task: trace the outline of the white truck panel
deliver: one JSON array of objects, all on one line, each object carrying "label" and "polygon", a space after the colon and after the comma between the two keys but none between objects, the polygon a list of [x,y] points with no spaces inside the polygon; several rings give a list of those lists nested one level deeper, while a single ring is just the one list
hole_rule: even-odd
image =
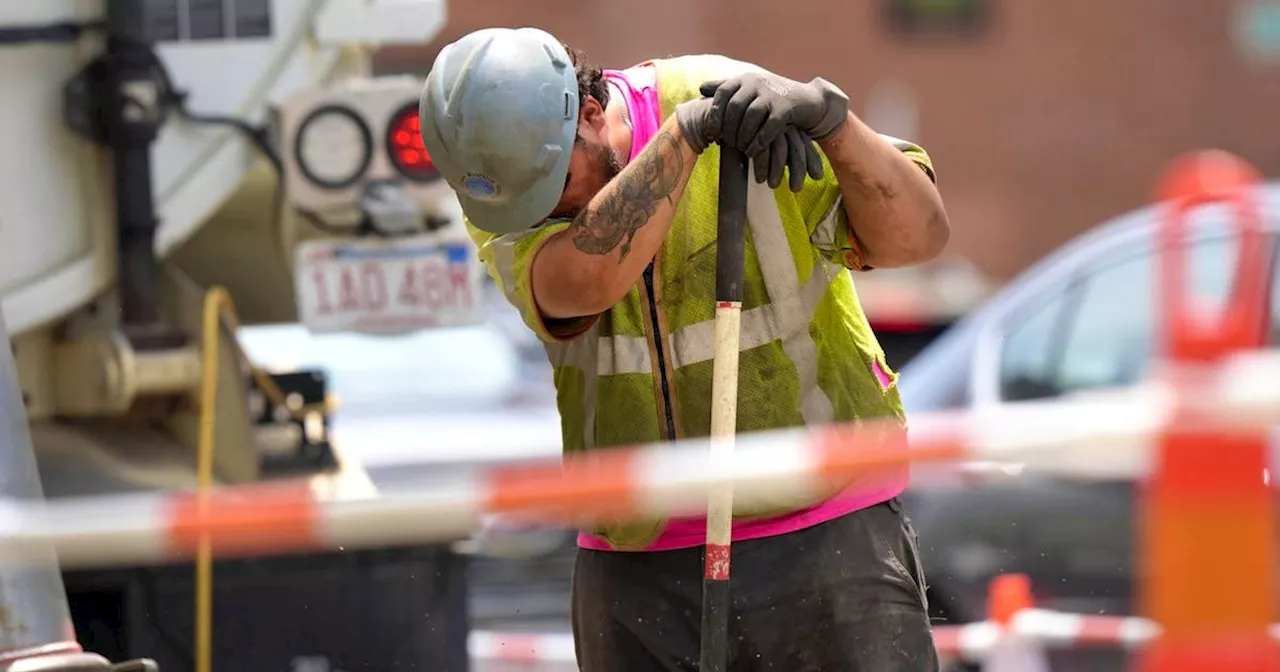
[{"label": "white truck panel", "polygon": [[[79,307],[104,288],[113,275],[113,229],[108,156],[72,134],[62,122],[62,85],[84,64],[88,51],[67,44],[0,47],[0,137],[7,159],[0,163],[0,305],[11,334],[15,336]],[[0,3],[0,25],[37,24],[93,16],[86,3],[69,0],[46,0],[36,3]]]}]

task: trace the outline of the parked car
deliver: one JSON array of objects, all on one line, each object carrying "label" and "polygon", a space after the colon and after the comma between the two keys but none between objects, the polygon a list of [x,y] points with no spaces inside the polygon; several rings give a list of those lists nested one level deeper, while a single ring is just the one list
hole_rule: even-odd
[{"label": "parked car", "polygon": [[[1149,206],[1107,222],[1067,244],[1025,272],[921,352],[901,372],[901,392],[909,413],[978,408],[1002,402],[1054,398],[1075,392],[1136,383],[1148,369],[1158,334],[1155,294],[1158,252],[1154,235],[1162,221],[1160,211]],[[987,582],[999,573],[1018,572],[1030,575],[1038,603],[1046,608],[1083,613],[1128,614],[1133,610],[1133,484],[1129,482],[1088,482],[1041,477],[1005,476],[975,487],[940,490],[913,486],[904,501],[920,534],[934,617],[939,622],[968,622],[984,618]],[[1227,208],[1213,205],[1193,212],[1189,235],[1187,288],[1197,309],[1221,308],[1231,289],[1239,244]],[[1260,188],[1269,272],[1269,323],[1258,326],[1269,347],[1280,347],[1280,181]],[[1102,669],[1096,660],[1075,669]]]}]

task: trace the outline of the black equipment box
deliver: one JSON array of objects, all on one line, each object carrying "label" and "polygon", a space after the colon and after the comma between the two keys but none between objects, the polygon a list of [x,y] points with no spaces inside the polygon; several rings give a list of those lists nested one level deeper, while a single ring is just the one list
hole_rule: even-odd
[{"label": "black equipment box", "polygon": [[[468,672],[467,564],[465,557],[452,552],[446,544],[420,547],[215,561],[213,588],[213,672]],[[157,661],[162,672],[193,672],[194,563],[157,567],[65,572],[64,576],[77,635],[84,648],[116,661],[144,657]]]}]

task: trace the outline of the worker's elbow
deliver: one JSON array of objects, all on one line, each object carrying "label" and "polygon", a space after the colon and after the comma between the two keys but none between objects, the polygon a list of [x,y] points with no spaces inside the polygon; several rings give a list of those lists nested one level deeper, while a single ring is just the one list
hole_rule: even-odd
[{"label": "worker's elbow", "polygon": [[920,251],[922,256],[921,263],[929,261],[941,255],[949,242],[951,230],[948,214],[940,201],[925,213],[924,218],[925,224],[923,238]]},{"label": "worker's elbow", "polygon": [[544,290],[536,300],[539,311],[543,316],[552,319],[571,319],[601,314],[608,310],[619,301],[621,297],[615,298],[611,295],[601,291],[597,286],[589,285],[568,284],[549,290]]},{"label": "worker's elbow", "polygon": [[[926,263],[940,256],[947,246],[950,236],[950,224],[945,210],[940,207],[917,215],[917,233],[913,241],[904,252],[901,259],[896,261],[892,266],[912,266]],[[881,267],[887,267],[891,264],[886,264]]]},{"label": "worker's elbow", "polygon": [[863,236],[864,259],[868,266],[875,268],[897,268],[913,266],[928,262],[941,255],[949,241],[950,233],[949,221],[945,210],[940,205],[935,208],[931,206],[899,211],[891,221],[891,225],[881,230],[881,236]]}]

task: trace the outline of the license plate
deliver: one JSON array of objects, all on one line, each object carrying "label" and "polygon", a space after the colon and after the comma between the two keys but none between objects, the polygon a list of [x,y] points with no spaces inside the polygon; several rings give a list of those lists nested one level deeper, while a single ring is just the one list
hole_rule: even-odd
[{"label": "license plate", "polygon": [[402,238],[358,240],[316,240],[304,242],[297,247],[295,286],[299,321],[312,333],[353,332],[388,334],[407,333],[426,329],[480,324],[486,321],[482,291],[482,275],[472,246],[454,242],[442,243],[430,236]]}]

